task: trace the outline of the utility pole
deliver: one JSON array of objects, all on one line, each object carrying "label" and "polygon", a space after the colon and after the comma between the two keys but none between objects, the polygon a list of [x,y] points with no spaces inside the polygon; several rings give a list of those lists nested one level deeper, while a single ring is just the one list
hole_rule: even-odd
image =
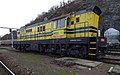
[{"label": "utility pole", "polygon": [[16,29],[18,28],[14,28],[4,27],[0,27],[1,28],[5,29],[9,29],[9,31],[11,34],[11,42],[12,46],[11,46],[13,49],[13,44],[14,40],[13,35],[13,31],[11,30]]},{"label": "utility pole", "polygon": [[13,41],[14,43],[13,39],[14,40],[13,36],[13,32],[11,28],[10,30],[11,34],[11,39],[12,49],[13,47]]},{"label": "utility pole", "polygon": [[0,47],[1,45],[1,35],[0,37]]}]

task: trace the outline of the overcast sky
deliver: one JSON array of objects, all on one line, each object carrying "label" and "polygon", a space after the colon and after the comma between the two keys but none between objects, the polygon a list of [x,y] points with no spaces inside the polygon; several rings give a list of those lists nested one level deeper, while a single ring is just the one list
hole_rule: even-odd
[{"label": "overcast sky", "polygon": [[[28,23],[33,19],[34,20],[37,16],[39,14],[43,12],[44,11],[48,11],[50,8],[51,7],[60,3],[60,1],[64,1],[62,0],[0,0],[0,27],[5,27],[19,28],[24,25]],[[0,35],[3,35],[9,33],[9,30],[5,29],[2,29],[0,28]],[[64,0],[66,1],[68,0]]]}]

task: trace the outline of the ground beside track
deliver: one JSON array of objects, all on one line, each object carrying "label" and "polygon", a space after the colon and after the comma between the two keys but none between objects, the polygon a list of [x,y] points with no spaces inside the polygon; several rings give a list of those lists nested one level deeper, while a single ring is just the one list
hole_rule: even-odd
[{"label": "ground beside track", "polygon": [[[33,52],[35,53],[29,52],[21,52],[14,50],[6,49],[2,48],[4,49],[0,49],[0,55],[1,57],[4,56],[3,58],[5,58],[2,60],[7,61],[8,59],[6,58],[8,58],[12,59],[8,61],[13,61],[13,62],[18,64],[22,67],[18,67],[22,69],[19,70],[23,71],[21,70],[23,69],[27,69],[29,73],[30,71],[31,73],[31,75],[110,75],[107,73],[110,67],[113,66],[115,65],[113,65],[104,63],[95,68],[90,69],[92,70],[86,69],[78,69],[69,67],[61,66],[54,64],[53,62],[55,58],[56,57],[52,57],[45,55],[40,55],[39,53]],[[20,75],[19,73],[16,75]],[[19,72],[18,70],[17,72]]]}]

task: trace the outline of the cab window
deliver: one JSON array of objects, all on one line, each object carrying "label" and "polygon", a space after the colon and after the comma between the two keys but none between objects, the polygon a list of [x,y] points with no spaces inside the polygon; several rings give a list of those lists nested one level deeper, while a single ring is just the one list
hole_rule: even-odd
[{"label": "cab window", "polygon": [[57,28],[57,21],[54,21],[53,24],[53,28]]},{"label": "cab window", "polygon": [[65,25],[65,19],[61,19],[59,20],[58,21],[58,27],[56,28],[63,28]]},{"label": "cab window", "polygon": [[63,28],[65,25],[65,19],[61,19],[61,24],[60,28]]},{"label": "cab window", "polygon": [[77,17],[76,20],[76,22],[79,22],[79,17]]},{"label": "cab window", "polygon": [[60,28],[61,24],[61,20],[58,20],[58,27],[56,28]]}]

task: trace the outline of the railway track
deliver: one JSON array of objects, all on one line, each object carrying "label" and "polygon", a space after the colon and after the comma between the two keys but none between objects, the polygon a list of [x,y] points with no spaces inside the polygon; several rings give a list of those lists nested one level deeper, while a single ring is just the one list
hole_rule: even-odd
[{"label": "railway track", "polygon": [[14,75],[16,74],[12,72],[1,60],[0,62],[0,75]]},{"label": "railway track", "polygon": [[[110,54],[111,55],[107,54],[108,56],[100,59],[99,61],[102,62],[110,64],[115,64],[120,65],[120,56],[119,56],[115,54],[114,55]],[[1,47],[1,49],[9,49],[10,51],[21,52],[16,50],[10,49],[7,47]],[[52,55],[53,58],[55,55]],[[35,53],[36,53],[36,52],[35,51]]]},{"label": "railway track", "polygon": [[120,56],[120,49],[109,49],[107,53],[105,54],[110,55]]},{"label": "railway track", "polygon": [[109,49],[108,52],[107,52],[105,57],[101,59],[100,60],[100,61],[110,64],[115,64],[120,65],[120,49]]},{"label": "railway track", "polygon": [[101,58],[100,61],[106,63],[111,64],[120,65],[120,58],[111,58],[113,57],[108,58],[104,57],[106,58]]}]

